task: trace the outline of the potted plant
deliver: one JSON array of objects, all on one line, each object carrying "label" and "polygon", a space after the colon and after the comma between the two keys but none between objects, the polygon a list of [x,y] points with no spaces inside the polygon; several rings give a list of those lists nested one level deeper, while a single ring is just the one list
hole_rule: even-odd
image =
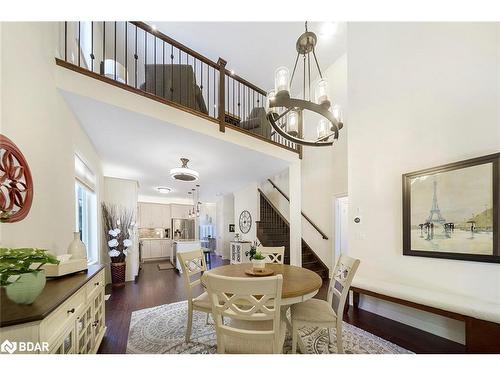
[{"label": "potted plant", "polygon": [[5,288],[6,294],[9,299],[18,304],[32,304],[45,287],[46,282],[45,273],[40,267],[45,264],[58,264],[59,262],[55,256],[42,249],[32,248],[19,248],[15,249],[9,248],[0,248],[0,285]]},{"label": "potted plant", "polygon": [[113,205],[109,205],[103,202],[102,207],[103,222],[106,235],[108,240],[107,244],[109,249],[108,254],[111,260],[111,274],[113,286],[123,286],[125,282],[126,266],[125,260],[130,248],[133,244],[132,238],[134,222],[133,221],[133,215],[132,211]]},{"label": "potted plant", "polygon": [[260,252],[256,252],[253,256],[251,260],[254,271],[263,271],[265,268],[265,256]]},{"label": "potted plant", "polygon": [[260,242],[259,244],[258,241],[254,241],[252,245],[250,246],[250,250],[246,251],[245,252],[245,256],[251,261],[256,253],[257,251],[257,247],[260,246]]}]

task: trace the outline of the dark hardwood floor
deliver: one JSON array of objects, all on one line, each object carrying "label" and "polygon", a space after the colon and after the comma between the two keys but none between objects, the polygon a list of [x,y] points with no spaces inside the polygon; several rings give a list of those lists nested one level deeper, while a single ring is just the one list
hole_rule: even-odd
[{"label": "dark hardwood floor", "polygon": [[[113,288],[107,284],[106,293],[112,295],[106,302],[106,318],[107,332],[97,353],[118,354],[125,353],[126,349],[129,326],[132,311],[180,301],[186,299],[182,277],[174,270],[159,270],[156,262],[144,264],[138,282],[127,282],[125,286],[120,288]],[[351,306],[344,318],[345,321],[416,353],[465,353],[465,346],[403,324]],[[212,268],[229,263],[217,256],[212,254]],[[315,298],[326,299],[327,284],[326,281]],[[201,286],[199,292],[202,293]]]}]

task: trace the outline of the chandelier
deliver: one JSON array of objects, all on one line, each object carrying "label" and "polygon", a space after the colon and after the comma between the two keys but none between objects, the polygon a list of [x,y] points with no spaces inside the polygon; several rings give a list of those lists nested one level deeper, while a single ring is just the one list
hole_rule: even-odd
[{"label": "chandelier", "polygon": [[193,200],[193,204],[192,208],[189,209],[188,216],[190,218],[195,218],[200,216],[200,206],[201,202],[199,200],[199,191],[200,185],[196,185],[196,189],[193,188],[191,192],[187,192],[190,197],[192,195]]},{"label": "chandelier", "polygon": [[[297,55],[291,77],[287,67],[279,67],[275,73],[275,89],[269,92],[267,98],[267,118],[275,132],[294,143],[306,146],[327,146],[332,145],[334,140],[339,138],[339,130],[343,128],[341,107],[335,104],[330,112],[331,103],[328,97],[328,82],[323,76],[316,56],[315,49],[317,42],[317,35],[308,30],[306,21],[305,31],[298,39],[296,43]],[[305,110],[320,115],[316,131],[317,135],[316,139],[304,139],[304,114]],[[303,72],[302,99],[290,97],[290,91],[299,61],[301,55],[303,62]],[[311,54],[319,75],[319,79],[315,86],[314,95],[314,102],[311,93]]]},{"label": "chandelier", "polygon": [[170,174],[173,179],[176,180],[191,182],[199,179],[199,173],[196,171],[189,168],[188,169],[188,165],[189,159],[185,158],[180,158],[182,164],[180,168],[174,168],[170,170]]}]

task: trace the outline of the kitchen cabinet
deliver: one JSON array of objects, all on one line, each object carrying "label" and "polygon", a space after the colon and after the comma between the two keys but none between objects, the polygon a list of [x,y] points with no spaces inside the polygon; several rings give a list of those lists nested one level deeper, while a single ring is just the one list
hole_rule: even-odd
[{"label": "kitchen cabinet", "polygon": [[144,228],[170,228],[171,214],[171,205],[148,203],[139,203],[139,227]]},{"label": "kitchen cabinet", "polygon": [[154,259],[161,258],[168,258],[172,259],[172,241],[169,239],[142,239],[142,260]]},{"label": "kitchen cabinet", "polygon": [[173,218],[188,219],[189,217],[189,211],[192,206],[186,205],[171,204],[171,217]]}]

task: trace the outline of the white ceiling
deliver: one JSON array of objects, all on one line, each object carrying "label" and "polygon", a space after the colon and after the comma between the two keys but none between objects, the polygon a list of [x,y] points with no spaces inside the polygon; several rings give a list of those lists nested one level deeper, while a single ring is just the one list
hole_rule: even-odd
[{"label": "white ceiling", "polygon": [[[164,122],[68,92],[62,93],[94,145],[102,162],[104,175],[138,181],[140,186],[139,195],[162,198],[168,197],[177,198],[188,198],[187,192],[195,187],[195,183],[174,181],[169,174],[169,169],[180,166],[180,157],[187,157],[190,161],[189,166],[201,174],[198,182],[201,186],[200,198],[202,202],[215,202],[217,195],[234,192],[253,182],[263,180],[284,170],[288,166],[285,161]],[[155,191],[157,186],[166,186],[172,188],[172,192],[166,195]]]},{"label": "white ceiling", "polygon": [[[287,66],[291,72],[297,53],[295,47],[296,41],[299,35],[304,32],[304,22],[148,22],[160,31],[214,61],[221,57],[228,61],[227,68],[233,71],[238,75],[261,88],[267,91],[274,87],[274,70],[280,66]],[[318,42],[316,50],[320,66],[323,71],[346,52],[346,23],[318,22],[308,22],[308,29],[318,34]],[[316,68],[311,71],[312,79],[316,78]],[[335,29],[334,33],[324,33],[328,29]],[[301,85],[297,79],[293,87],[298,88],[295,84]],[[297,69],[302,68],[299,64]]]}]

